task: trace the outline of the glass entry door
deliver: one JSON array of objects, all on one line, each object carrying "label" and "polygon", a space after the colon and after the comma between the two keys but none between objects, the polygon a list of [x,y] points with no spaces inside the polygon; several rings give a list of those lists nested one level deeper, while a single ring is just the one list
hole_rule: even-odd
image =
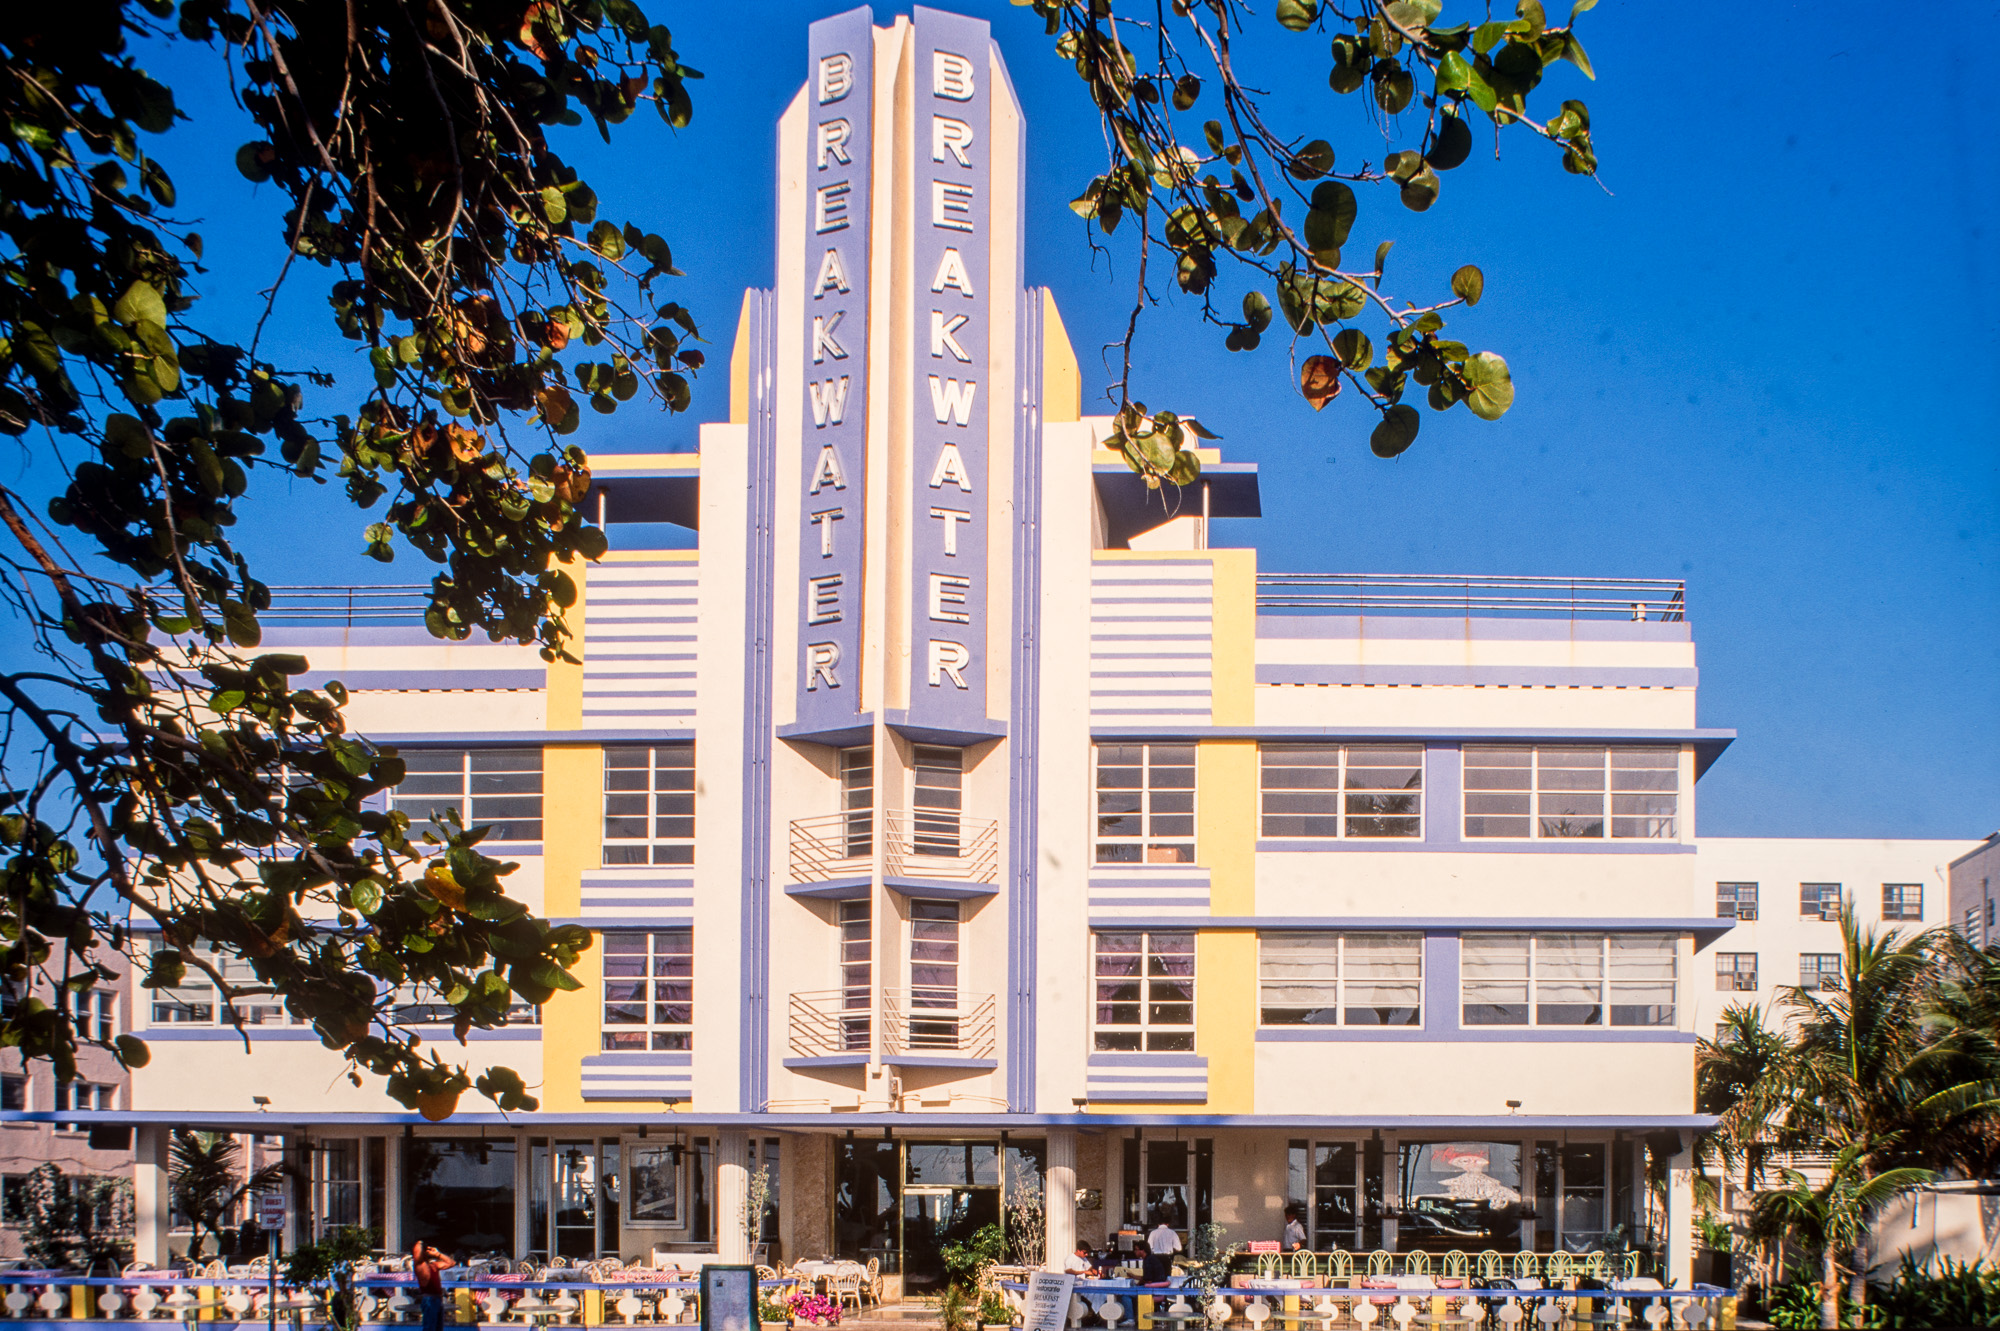
[{"label": "glass entry door", "polygon": [[903,1246],[902,1265],[905,1294],[934,1294],[944,1289],[945,1271],[940,1251],[945,1245],[964,1243],[981,1227],[1000,1222],[1000,1189],[996,1187],[928,1187],[906,1186],[903,1193]]}]

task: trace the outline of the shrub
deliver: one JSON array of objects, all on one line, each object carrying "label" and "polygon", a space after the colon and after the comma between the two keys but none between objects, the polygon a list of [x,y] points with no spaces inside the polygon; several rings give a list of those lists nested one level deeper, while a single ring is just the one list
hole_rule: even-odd
[{"label": "shrub", "polygon": [[1887,1285],[1870,1284],[1869,1325],[1890,1328],[2000,1326],[2000,1270],[1977,1263],[1959,1263],[1945,1257],[1935,1273],[1927,1262],[1920,1267],[1905,1253],[1895,1279]]}]

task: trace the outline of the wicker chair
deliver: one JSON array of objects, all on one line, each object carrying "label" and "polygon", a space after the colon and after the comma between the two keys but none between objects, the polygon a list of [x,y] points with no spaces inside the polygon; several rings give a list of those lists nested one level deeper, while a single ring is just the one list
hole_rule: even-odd
[{"label": "wicker chair", "polygon": [[1395,1256],[1384,1249],[1376,1249],[1368,1255],[1365,1275],[1370,1276],[1385,1276],[1394,1274]]},{"label": "wicker chair", "polygon": [[1429,1276],[1432,1272],[1431,1255],[1421,1250],[1417,1250],[1406,1254],[1404,1274],[1415,1276]]}]

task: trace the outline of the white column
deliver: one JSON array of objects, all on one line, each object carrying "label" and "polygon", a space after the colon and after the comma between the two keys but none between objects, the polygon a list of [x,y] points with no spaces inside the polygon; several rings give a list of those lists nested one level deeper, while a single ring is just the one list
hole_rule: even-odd
[{"label": "white column", "polygon": [[745,1214],[748,1198],[748,1136],[743,1130],[726,1130],[718,1134],[716,1156],[716,1202],[718,1258],[725,1264],[743,1264],[750,1261],[750,1246]]},{"label": "white column", "polygon": [[169,1256],[168,1248],[170,1188],[166,1167],[169,1135],[167,1127],[148,1124],[134,1127],[134,1195],[135,1229],[134,1259],[164,1268]]},{"label": "white column", "polygon": [[534,1188],[537,1181],[549,1199],[550,1209],[554,1204],[553,1190],[549,1175],[553,1168],[553,1141],[543,1163],[543,1178],[535,1180],[534,1173],[532,1138],[523,1133],[516,1136],[515,1239],[517,1253],[537,1251],[554,1255],[551,1237],[546,1231],[538,1233],[532,1232],[532,1212]]},{"label": "white column", "polygon": [[1061,1273],[1065,1258],[1073,1252],[1076,1242],[1076,1173],[1077,1133],[1074,1127],[1051,1127],[1047,1133],[1044,1190],[1045,1225],[1045,1270]]},{"label": "white column", "polygon": [[405,1250],[405,1237],[403,1232],[405,1163],[404,1156],[404,1139],[400,1133],[388,1135],[385,1145],[384,1215],[380,1218],[384,1231],[384,1245],[387,1252],[394,1254]]},{"label": "white column", "polygon": [[1667,1283],[1685,1288],[1692,1284],[1694,1241],[1693,1217],[1694,1213],[1693,1158],[1691,1147],[1684,1146],[1669,1163],[1667,1194]]},{"label": "white column", "polygon": [[[1382,1178],[1384,1211],[1400,1207],[1401,1172],[1398,1133],[1386,1130],[1382,1135]],[[1398,1252],[1399,1222],[1385,1214],[1382,1224],[1382,1248],[1390,1252]]]}]

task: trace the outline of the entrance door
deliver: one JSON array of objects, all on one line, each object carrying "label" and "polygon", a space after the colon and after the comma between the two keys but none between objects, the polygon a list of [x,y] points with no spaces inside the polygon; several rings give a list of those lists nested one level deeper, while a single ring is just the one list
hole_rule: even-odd
[{"label": "entrance door", "polygon": [[932,1294],[941,1291],[946,1281],[941,1251],[944,1246],[967,1242],[978,1229],[1000,1221],[1000,1189],[988,1187],[932,1188],[906,1187],[903,1196],[903,1273],[905,1294]]}]

